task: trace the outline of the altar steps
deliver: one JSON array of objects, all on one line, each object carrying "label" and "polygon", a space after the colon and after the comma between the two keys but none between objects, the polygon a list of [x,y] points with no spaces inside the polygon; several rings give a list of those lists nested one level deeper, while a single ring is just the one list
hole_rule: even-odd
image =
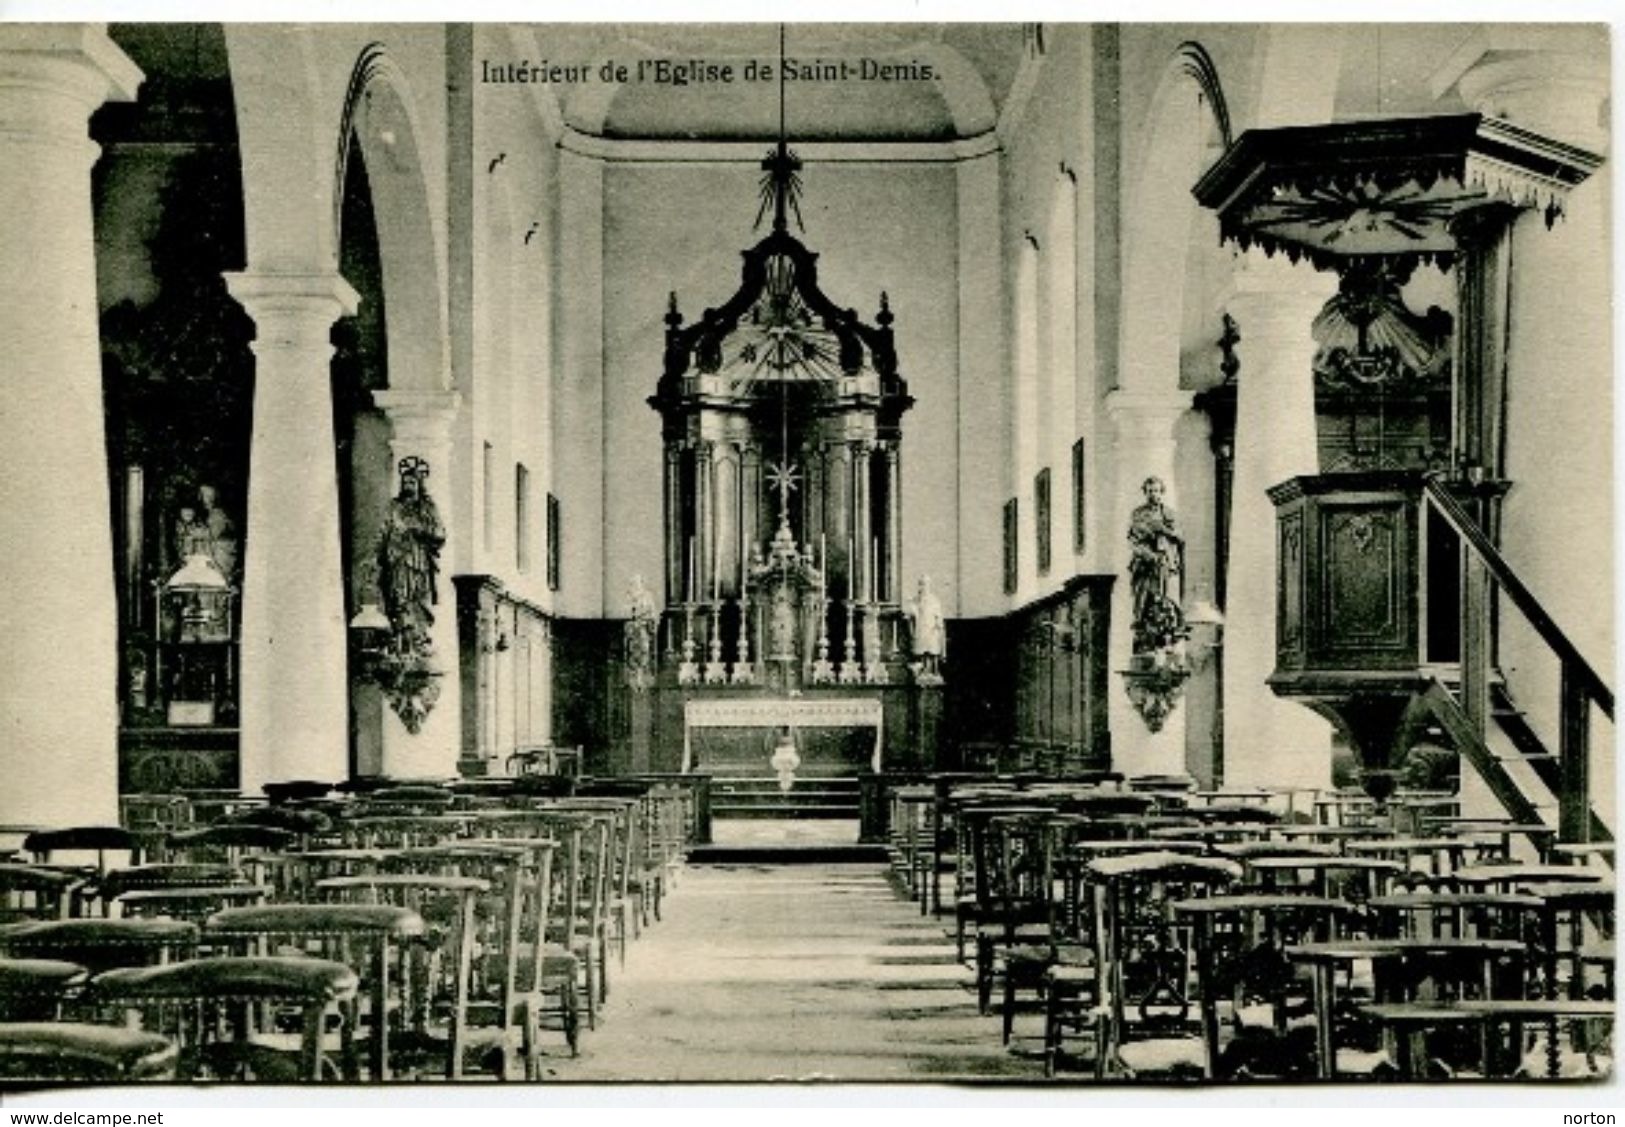
[{"label": "altar steps", "polygon": [[860,810],[860,780],[852,776],[798,777],[789,791],[781,790],[777,777],[772,775],[714,776],[711,785],[712,818],[747,818],[770,819],[803,818],[858,819]]}]

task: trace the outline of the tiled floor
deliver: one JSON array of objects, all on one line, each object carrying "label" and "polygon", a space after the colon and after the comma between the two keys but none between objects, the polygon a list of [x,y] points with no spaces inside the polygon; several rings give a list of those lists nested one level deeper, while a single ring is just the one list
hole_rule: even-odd
[{"label": "tiled floor", "polygon": [[626,968],[611,973],[611,997],[596,1031],[585,1033],[581,1057],[549,1059],[549,1075],[565,1081],[759,1081],[805,1079],[848,1081],[941,1081],[957,1079],[1041,1079],[1036,1036],[1012,1053],[1000,1044],[998,1018],[977,1015],[969,970],[955,962],[953,945],[944,928],[894,891],[883,865],[704,866],[687,869],[661,920],[630,948]]}]

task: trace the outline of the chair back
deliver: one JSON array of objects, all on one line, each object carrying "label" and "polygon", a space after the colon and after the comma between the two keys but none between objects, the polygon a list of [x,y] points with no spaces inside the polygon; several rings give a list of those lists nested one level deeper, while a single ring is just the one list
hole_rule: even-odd
[{"label": "chair back", "polygon": [[139,864],[142,857],[141,840],[131,831],[119,826],[84,826],[30,832],[24,840],[23,846],[39,863],[51,863],[72,855],[95,854],[96,871],[104,874],[110,866],[110,854],[127,858],[129,864]]},{"label": "chair back", "polygon": [[[91,980],[88,999],[107,1010],[139,1013],[144,1023],[173,1032],[181,1046],[180,1077],[292,1082],[327,1079],[323,1049],[325,1015],[355,998],[359,980],[354,971],[339,962],[301,957],[253,956],[196,959],[159,966],[108,971]],[[292,1009],[298,1012],[303,1034],[297,1055],[289,1055],[258,1035],[256,1012]],[[276,1018],[269,1016],[264,1033],[276,1030]]]},{"label": "chair back", "polygon": [[[482,927],[480,901],[494,893],[491,881],[450,871],[482,864],[482,859],[471,852],[458,859],[434,858],[427,849],[420,854],[422,868],[436,871],[399,871],[325,879],[317,883],[318,892],[339,903],[383,904],[411,910],[427,923],[430,942],[412,947],[412,961],[405,976],[419,988],[404,1019],[406,1030],[421,1049],[437,1059],[436,1071],[450,1079],[462,1078],[465,1063],[476,954]],[[388,858],[393,868],[415,868],[405,852]],[[507,921],[499,920],[493,924],[498,934]]]},{"label": "chair back", "polygon": [[86,877],[68,871],[20,864],[0,863],[0,924],[26,919],[66,918],[75,911],[79,894],[89,886]]},{"label": "chair back", "polygon": [[1154,851],[1098,858],[1088,863],[1086,872],[1094,891],[1096,963],[1103,985],[1104,1006],[1097,1057],[1097,1072],[1103,1077],[1118,1071],[1134,1071],[1124,1058],[1124,1047],[1131,1041],[1158,1038],[1185,1038],[1200,1049],[1201,1027],[1192,1005],[1200,1000],[1207,1020],[1212,999],[1200,996],[1194,973],[1192,925],[1173,912],[1174,902],[1221,893],[1242,876],[1241,865],[1228,859]]},{"label": "chair back", "polygon": [[67,920],[27,921],[0,927],[0,954],[12,957],[55,959],[79,964],[94,973],[115,969],[159,964],[190,952],[197,940],[198,926],[189,922],[164,919],[71,919]]}]

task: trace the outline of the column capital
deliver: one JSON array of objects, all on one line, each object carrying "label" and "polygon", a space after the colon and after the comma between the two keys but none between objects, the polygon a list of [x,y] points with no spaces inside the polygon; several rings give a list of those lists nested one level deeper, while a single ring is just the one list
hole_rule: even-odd
[{"label": "column capital", "polygon": [[1119,388],[1108,393],[1105,399],[1106,410],[1113,422],[1120,438],[1130,434],[1136,437],[1171,438],[1173,427],[1192,406],[1192,396],[1190,392],[1178,390],[1142,391]]},{"label": "column capital", "polygon": [[1267,257],[1255,248],[1242,257],[1242,266],[1235,270],[1217,305],[1218,309],[1234,316],[1240,336],[1239,350],[1245,354],[1249,344],[1256,345],[1285,333],[1307,337],[1314,319],[1337,289],[1337,277],[1333,274],[1316,270],[1306,264],[1292,264],[1283,256]]},{"label": "column capital", "polygon": [[461,394],[455,391],[407,389],[381,389],[372,392],[373,405],[385,413],[390,422],[396,442],[437,443],[449,441],[453,424],[461,405]]},{"label": "column capital", "polygon": [[107,34],[103,24],[8,24],[0,46],[0,87],[31,87],[49,89],[76,96],[92,110],[105,101],[134,102],[144,74]]},{"label": "column capital", "polygon": [[325,312],[329,323],[343,316],[355,315],[360,303],[359,295],[338,272],[288,272],[247,270],[240,272],[228,272],[223,275],[229,292],[258,323],[262,317],[314,317]]}]

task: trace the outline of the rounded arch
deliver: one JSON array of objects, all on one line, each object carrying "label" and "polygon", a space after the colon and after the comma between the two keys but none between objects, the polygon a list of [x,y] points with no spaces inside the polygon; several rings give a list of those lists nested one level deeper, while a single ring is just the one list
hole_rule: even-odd
[{"label": "rounded arch", "polygon": [[365,165],[373,200],[384,288],[387,304],[388,385],[393,389],[447,390],[450,379],[442,265],[434,210],[431,205],[419,139],[422,135],[406,74],[381,44],[371,43],[360,52],[347,87],[335,152],[331,236],[334,247],[341,243],[342,205],[348,162],[358,154]]},{"label": "rounded arch", "polygon": [[1146,139],[1129,191],[1125,236],[1121,385],[1138,391],[1177,390],[1180,376],[1179,357],[1193,229],[1205,216],[1190,193],[1213,142],[1228,143],[1230,126],[1226,101],[1210,56],[1199,44],[1188,42],[1178,47],[1164,69],[1141,135]]},{"label": "rounded arch", "polygon": [[337,206],[330,145],[326,144],[317,64],[308,29],[226,23],[225,31],[243,173],[246,261],[251,272],[309,273],[335,269],[338,250],[335,225],[308,222],[312,210],[321,215]]}]

